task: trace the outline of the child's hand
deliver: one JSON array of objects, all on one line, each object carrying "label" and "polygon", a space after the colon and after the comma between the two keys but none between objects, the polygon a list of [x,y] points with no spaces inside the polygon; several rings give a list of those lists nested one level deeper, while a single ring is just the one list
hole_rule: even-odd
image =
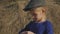
[{"label": "child's hand", "polygon": [[30,31],[25,31],[20,34],[36,34]]}]

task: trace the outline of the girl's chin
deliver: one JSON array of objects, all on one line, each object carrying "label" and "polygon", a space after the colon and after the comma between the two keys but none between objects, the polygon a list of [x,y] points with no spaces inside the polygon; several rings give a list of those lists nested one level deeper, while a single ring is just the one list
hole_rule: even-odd
[{"label": "girl's chin", "polygon": [[36,19],[32,21],[40,22],[41,20],[42,19],[38,20]]},{"label": "girl's chin", "polygon": [[35,21],[40,21],[36,19],[37,20],[32,20]]}]

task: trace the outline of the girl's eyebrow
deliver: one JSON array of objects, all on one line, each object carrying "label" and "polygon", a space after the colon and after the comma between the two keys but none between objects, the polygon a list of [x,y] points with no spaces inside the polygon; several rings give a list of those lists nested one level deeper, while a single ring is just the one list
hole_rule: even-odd
[{"label": "girl's eyebrow", "polygon": [[35,10],[37,8],[31,8],[33,9],[29,9],[31,10]]}]

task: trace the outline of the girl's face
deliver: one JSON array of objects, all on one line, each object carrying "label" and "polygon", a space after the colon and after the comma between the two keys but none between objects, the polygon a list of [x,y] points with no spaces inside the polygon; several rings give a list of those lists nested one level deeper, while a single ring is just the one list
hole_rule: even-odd
[{"label": "girl's face", "polygon": [[43,7],[39,7],[35,9],[32,9],[30,12],[34,21],[40,21],[44,15]]}]

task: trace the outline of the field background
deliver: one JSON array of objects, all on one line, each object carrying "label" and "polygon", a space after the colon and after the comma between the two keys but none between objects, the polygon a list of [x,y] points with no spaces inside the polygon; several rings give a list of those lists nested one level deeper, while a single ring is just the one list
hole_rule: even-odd
[{"label": "field background", "polygon": [[[25,8],[23,7],[30,1],[26,0],[0,0],[0,34],[18,34],[18,33],[21,29],[25,27],[25,25],[31,20],[31,16],[30,18],[29,13],[25,12],[21,9]],[[54,34],[60,34],[60,0],[46,0],[47,4],[46,2],[48,9],[47,14],[47,18],[52,22],[54,30]]]}]

